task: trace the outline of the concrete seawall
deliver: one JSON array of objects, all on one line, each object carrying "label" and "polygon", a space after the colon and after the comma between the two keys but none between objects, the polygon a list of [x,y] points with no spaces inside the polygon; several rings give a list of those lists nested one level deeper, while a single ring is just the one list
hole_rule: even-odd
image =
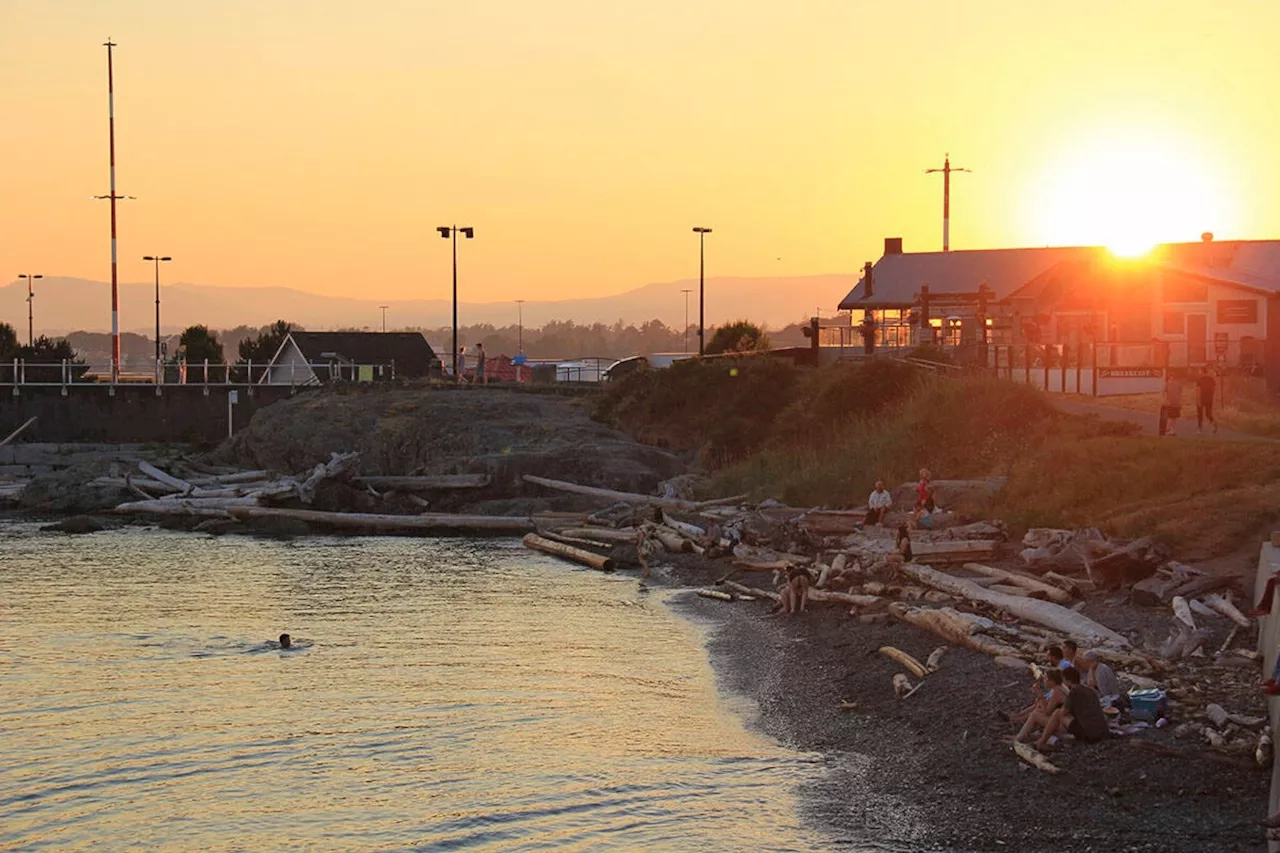
[{"label": "concrete seawall", "polygon": [[[24,441],[57,442],[141,443],[179,442],[212,446],[227,437],[228,429],[228,388],[215,386],[162,386],[159,395],[152,385],[72,386],[65,390],[59,387],[23,387],[15,394],[0,390],[0,439],[35,415],[39,419],[21,436]],[[238,389],[238,403],[232,407],[233,428],[238,431],[247,425],[256,410],[291,395],[294,389],[284,386],[266,386]]]}]

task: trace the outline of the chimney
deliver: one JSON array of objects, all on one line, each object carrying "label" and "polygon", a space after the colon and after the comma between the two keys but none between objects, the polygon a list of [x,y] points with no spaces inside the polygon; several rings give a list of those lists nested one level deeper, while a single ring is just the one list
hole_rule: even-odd
[{"label": "chimney", "polygon": [[1209,243],[1213,241],[1214,237],[1213,232],[1204,232],[1201,236],[1201,240],[1205,243]]},{"label": "chimney", "polygon": [[865,299],[874,295],[873,266],[871,262],[865,262],[863,267],[864,279],[864,293],[862,298]]},{"label": "chimney", "polygon": [[903,239],[900,237],[888,237],[884,239],[884,255],[899,255],[903,254]]}]

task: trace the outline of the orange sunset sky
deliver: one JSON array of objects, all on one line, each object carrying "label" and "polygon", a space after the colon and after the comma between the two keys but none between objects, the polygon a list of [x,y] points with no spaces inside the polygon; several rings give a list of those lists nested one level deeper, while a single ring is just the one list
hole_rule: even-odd
[{"label": "orange sunset sky", "polygon": [[433,227],[455,221],[477,227],[477,239],[461,248],[466,299],[473,301],[586,297],[698,274],[694,225],[709,225],[708,274],[762,275],[850,272],[879,256],[883,236],[902,235],[910,252],[940,248],[941,177],[922,174],[950,151],[954,164],[975,170],[953,179],[952,248],[1101,243],[1130,248],[1159,240],[1280,237],[1280,63],[1276,58],[1280,3],[1264,0],[1037,3],[985,0],[792,0],[363,0],[0,0],[1,209],[0,281],[24,271],[109,280],[108,210],[89,196],[108,191],[105,38],[115,39],[118,190],[139,199],[120,203],[121,281],[148,280],[143,254],[173,254],[169,280],[229,285],[281,285],[327,294],[393,299],[446,297],[449,251]]}]

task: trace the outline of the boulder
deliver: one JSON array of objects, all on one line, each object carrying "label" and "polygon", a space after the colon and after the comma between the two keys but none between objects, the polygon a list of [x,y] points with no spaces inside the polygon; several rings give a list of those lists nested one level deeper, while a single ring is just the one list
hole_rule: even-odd
[{"label": "boulder", "polygon": [[76,515],[45,526],[40,529],[44,531],[61,532],[76,535],[94,533],[107,529],[106,523],[101,519],[88,515]]}]

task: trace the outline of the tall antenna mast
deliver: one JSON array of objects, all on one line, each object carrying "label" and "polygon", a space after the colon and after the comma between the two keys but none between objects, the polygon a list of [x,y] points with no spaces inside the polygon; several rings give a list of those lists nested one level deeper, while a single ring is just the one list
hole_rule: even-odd
[{"label": "tall antenna mast", "polygon": [[95,196],[96,199],[110,199],[111,237],[112,334],[112,366],[111,371],[113,384],[119,381],[121,362],[118,309],[118,270],[116,201],[120,199],[131,199],[132,197],[118,195],[116,191],[114,120],[113,49],[116,45],[109,40],[103,45],[107,48],[108,70],[109,151],[110,179],[110,190],[107,196]]},{"label": "tall antenna mast", "polygon": [[941,172],[944,176],[943,232],[943,252],[949,252],[949,212],[950,176],[952,172],[972,172],[968,168],[951,167],[948,152],[944,159],[944,165],[941,169],[933,168],[925,170],[926,174]]}]

